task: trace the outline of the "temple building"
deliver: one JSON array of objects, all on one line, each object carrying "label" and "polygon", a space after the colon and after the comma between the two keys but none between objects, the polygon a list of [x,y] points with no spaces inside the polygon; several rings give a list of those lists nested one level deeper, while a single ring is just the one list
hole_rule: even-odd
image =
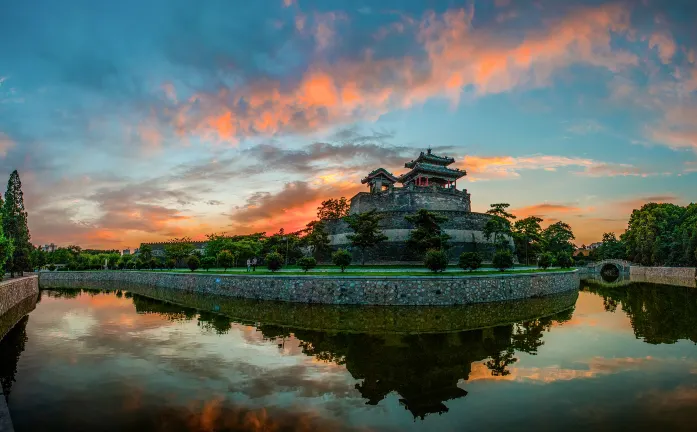
[{"label": "temple building", "polygon": [[[404,263],[422,261],[423,257],[417,257],[405,246],[413,227],[404,217],[421,209],[425,209],[446,217],[447,221],[440,226],[450,236],[448,254],[451,262],[456,262],[462,251],[479,251],[486,257],[494,251],[494,244],[482,234],[484,226],[491,216],[487,214],[471,212],[471,197],[467,190],[457,188],[457,181],[466,176],[466,170],[449,167],[456,161],[451,157],[435,155],[429,148],[426,152],[421,152],[415,160],[405,163],[406,173],[399,175],[395,175],[384,168],[376,168],[360,181],[368,186],[369,192],[361,192],[352,197],[349,213],[354,214],[375,210],[382,215],[381,228],[389,240],[367,252],[368,262],[379,263]],[[327,223],[332,249],[342,248],[352,250],[347,235],[353,233],[344,221],[338,220]],[[358,251],[354,251],[355,259],[359,259]]]}]

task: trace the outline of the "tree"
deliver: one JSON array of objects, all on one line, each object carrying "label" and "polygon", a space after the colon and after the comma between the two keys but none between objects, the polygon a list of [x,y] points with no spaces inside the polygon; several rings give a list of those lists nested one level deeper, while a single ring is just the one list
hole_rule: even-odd
[{"label": "tree", "polygon": [[158,266],[158,262],[156,258],[152,257],[147,261],[150,269],[153,270],[157,268]]},{"label": "tree", "polygon": [[153,255],[151,246],[147,244],[142,244],[139,249],[139,253],[141,258],[146,262],[148,262],[152,259]]},{"label": "tree", "polygon": [[339,199],[330,199],[323,201],[317,211],[317,216],[320,221],[337,220],[347,216],[350,208],[350,204],[344,196]]},{"label": "tree", "polygon": [[514,264],[512,255],[510,251],[505,249],[501,249],[495,253],[492,262],[493,266],[501,271],[505,271],[507,269],[512,268]]},{"label": "tree", "polygon": [[317,263],[316,259],[313,257],[304,257],[298,260],[298,265],[306,272],[316,267]]},{"label": "tree", "polygon": [[574,244],[570,241],[576,239],[569,225],[561,221],[560,221],[548,226],[542,233],[543,242],[545,251],[555,254],[562,252],[572,254],[574,250]]},{"label": "tree", "polygon": [[307,234],[303,239],[305,244],[310,248],[312,256],[316,258],[323,256],[326,252],[330,250],[330,240],[328,232],[326,230],[326,226],[324,222],[320,220],[321,221],[313,221],[307,224],[306,229]]},{"label": "tree", "polygon": [[29,256],[32,248],[31,244],[29,243],[30,235],[27,223],[27,213],[24,206],[23,195],[20,177],[16,169],[10,176],[8,183],[2,210],[2,225],[4,236],[11,240],[14,246],[13,253],[9,260],[9,267],[12,277],[16,271],[21,273],[29,268],[30,262]]},{"label": "tree", "polygon": [[346,267],[347,267],[351,264],[352,258],[351,253],[344,249],[339,249],[332,254],[332,261],[334,265],[339,266],[342,272],[344,272]]},{"label": "tree", "polygon": [[371,248],[388,239],[387,235],[384,235],[379,227],[379,222],[383,217],[374,209],[367,212],[353,214],[343,218],[355,234],[346,235],[352,246],[361,249],[361,260],[363,266],[365,263],[365,250]]},{"label": "tree", "polygon": [[626,249],[624,244],[625,243],[617,239],[615,233],[611,232],[609,233],[604,233],[602,243],[596,250],[596,255],[598,259],[624,259],[626,255]]},{"label": "tree", "polygon": [[511,220],[516,218],[514,215],[507,212],[506,209],[511,205],[506,203],[500,203],[496,204],[491,204],[490,208],[486,213],[492,216],[486,223],[483,229],[483,232],[488,241],[493,235],[495,247],[498,249],[508,249],[509,247],[506,237],[512,235],[512,225]]},{"label": "tree", "polygon": [[274,272],[282,268],[284,259],[280,253],[274,252],[270,252],[272,253],[267,254],[265,261],[268,269]]},{"label": "tree", "polygon": [[482,258],[480,254],[476,252],[463,252],[460,256],[458,265],[463,269],[467,269],[471,271],[475,270],[481,267],[482,262]]},{"label": "tree", "polygon": [[217,258],[218,264],[219,266],[224,268],[224,272],[233,265],[234,257],[231,252],[227,251],[222,251],[218,254]]},{"label": "tree", "polygon": [[443,251],[439,249],[432,249],[427,251],[424,260],[424,265],[430,270],[434,272],[443,271],[447,268],[447,254]]},{"label": "tree", "polygon": [[168,259],[166,262],[166,268],[169,270],[173,270],[176,266],[176,261],[173,259]]},{"label": "tree", "polygon": [[420,255],[431,249],[447,249],[450,236],[444,233],[440,226],[441,223],[446,222],[448,218],[421,208],[416,214],[405,216],[405,219],[413,225],[414,229],[410,231],[409,237],[407,241],[407,246],[416,253]]},{"label": "tree", "polygon": [[553,262],[553,258],[552,254],[548,253],[541,253],[538,259],[538,267],[543,269],[547,269],[551,266]]},{"label": "tree", "polygon": [[175,238],[168,244],[164,247],[166,259],[174,259],[176,263],[180,263],[184,261],[195,249],[191,239],[187,237],[182,238]]},{"label": "tree", "polygon": [[559,252],[555,258],[555,263],[558,267],[563,268],[569,268],[573,266],[573,259],[570,253],[564,252]]},{"label": "tree", "polygon": [[33,248],[30,255],[31,267],[35,269],[40,269],[46,264],[47,260],[47,253],[43,251],[40,247],[35,247],[37,248]]},{"label": "tree", "polygon": [[1,231],[2,230],[0,226],[0,277],[5,274],[5,263],[13,256],[14,252],[14,245],[12,241],[4,236]]},{"label": "tree", "polygon": [[211,256],[206,256],[201,259],[201,268],[202,268],[207,271],[215,266],[216,260],[216,258]]},{"label": "tree", "polygon": [[200,261],[198,257],[194,255],[192,255],[188,257],[187,261],[187,265],[189,269],[193,272],[198,269],[200,265]]},{"label": "tree", "polygon": [[532,216],[516,221],[513,226],[512,232],[515,244],[519,262],[524,262],[529,266],[530,260],[534,261],[537,256],[542,250],[542,229],[540,225],[543,219],[535,216]]}]

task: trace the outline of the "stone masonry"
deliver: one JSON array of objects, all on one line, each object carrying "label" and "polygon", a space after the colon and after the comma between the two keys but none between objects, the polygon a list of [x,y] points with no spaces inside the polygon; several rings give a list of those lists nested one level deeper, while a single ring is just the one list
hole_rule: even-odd
[{"label": "stone masonry", "polygon": [[41,272],[40,281],[53,283],[62,280],[68,282],[84,282],[88,287],[91,282],[108,281],[139,284],[206,294],[213,294],[241,298],[308,303],[374,305],[458,305],[539,297],[578,289],[580,282],[577,272],[532,273],[467,277],[431,276],[418,277],[398,276],[292,276],[274,275],[268,276],[228,275],[125,271],[104,271],[100,272]]}]

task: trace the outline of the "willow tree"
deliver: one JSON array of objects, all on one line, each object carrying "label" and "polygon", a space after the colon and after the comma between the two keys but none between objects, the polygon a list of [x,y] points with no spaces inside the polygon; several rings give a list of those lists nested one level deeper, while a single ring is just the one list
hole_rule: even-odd
[{"label": "willow tree", "polygon": [[8,261],[8,267],[13,277],[16,272],[21,273],[29,268],[29,257],[31,252],[30,235],[27,222],[27,213],[24,206],[23,195],[21,187],[21,181],[17,170],[14,170],[9,179],[4,202],[2,208],[2,227],[4,235],[11,242],[14,247]]}]

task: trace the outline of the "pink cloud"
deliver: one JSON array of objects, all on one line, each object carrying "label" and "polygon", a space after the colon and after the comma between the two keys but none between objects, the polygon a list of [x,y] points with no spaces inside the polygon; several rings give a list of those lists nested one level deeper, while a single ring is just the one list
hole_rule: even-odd
[{"label": "pink cloud", "polygon": [[14,141],[8,136],[0,131],[0,157],[6,157],[9,150],[15,147],[16,145]]}]

